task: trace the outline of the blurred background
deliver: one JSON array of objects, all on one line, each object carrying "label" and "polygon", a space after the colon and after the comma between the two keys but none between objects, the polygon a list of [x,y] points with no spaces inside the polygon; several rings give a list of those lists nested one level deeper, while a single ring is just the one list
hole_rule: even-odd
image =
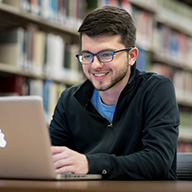
[{"label": "blurred background", "polygon": [[192,0],[89,0],[0,0],[0,96],[27,95],[39,95],[43,97],[46,121],[49,124],[56,104],[59,96],[64,89],[68,87],[84,80],[81,67],[75,56],[79,51],[79,35],[77,30],[86,14],[91,10],[97,7],[107,4],[114,4],[119,5],[126,9],[132,16],[137,27],[137,46],[140,52],[137,61],[137,68],[141,70],[157,72],[170,78],[175,87],[177,99],[179,107],[181,120],[180,133],[178,143],[178,152],[192,152]]}]

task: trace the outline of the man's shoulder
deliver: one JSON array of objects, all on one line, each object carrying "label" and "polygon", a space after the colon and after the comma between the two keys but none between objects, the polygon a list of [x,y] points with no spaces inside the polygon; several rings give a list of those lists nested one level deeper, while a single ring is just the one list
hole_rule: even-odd
[{"label": "man's shoulder", "polygon": [[139,71],[137,78],[138,79],[142,80],[140,79],[142,79],[143,83],[145,82],[146,83],[151,83],[153,84],[159,82],[168,82],[172,84],[171,78],[170,80],[168,77],[167,77],[163,75],[153,72],[151,72]]},{"label": "man's shoulder", "polygon": [[141,77],[147,80],[148,79],[152,79],[150,78],[162,80],[163,79],[168,79],[166,76],[153,72],[139,71],[138,76],[139,77]]},{"label": "man's shoulder", "polygon": [[135,79],[135,88],[141,88],[139,89],[149,90],[154,88],[155,87],[161,86],[162,87],[171,87],[169,86],[173,87],[173,84],[171,80],[165,76],[154,72],[152,72],[138,71],[137,75]]}]

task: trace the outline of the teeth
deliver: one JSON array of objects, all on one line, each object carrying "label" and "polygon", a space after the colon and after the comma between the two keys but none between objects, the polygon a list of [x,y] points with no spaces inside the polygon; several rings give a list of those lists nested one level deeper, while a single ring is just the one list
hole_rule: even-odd
[{"label": "teeth", "polygon": [[100,74],[94,74],[95,76],[100,77],[104,76],[106,74],[104,73]]}]

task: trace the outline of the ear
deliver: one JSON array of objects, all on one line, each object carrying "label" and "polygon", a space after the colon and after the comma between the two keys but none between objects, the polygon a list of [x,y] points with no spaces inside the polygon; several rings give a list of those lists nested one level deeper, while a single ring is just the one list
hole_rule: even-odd
[{"label": "ear", "polygon": [[129,66],[133,66],[134,65],[138,55],[139,51],[135,46],[134,48],[132,48],[129,52]]}]

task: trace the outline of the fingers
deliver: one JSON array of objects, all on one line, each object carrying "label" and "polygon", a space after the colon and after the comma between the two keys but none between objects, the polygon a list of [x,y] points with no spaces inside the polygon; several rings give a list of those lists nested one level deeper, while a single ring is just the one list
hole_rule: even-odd
[{"label": "fingers", "polygon": [[69,166],[73,164],[74,164],[74,162],[72,158],[73,157],[68,156],[68,158],[66,155],[62,155],[58,154],[60,155],[54,155],[53,157],[54,161],[54,165],[56,169],[61,168],[59,167]]},{"label": "fingers", "polygon": [[55,162],[65,159],[69,159],[71,155],[71,152],[68,150],[63,150],[59,153],[60,152],[54,153],[53,154],[53,161]]},{"label": "fingers", "polygon": [[56,173],[74,172],[75,173],[87,173],[88,171],[88,162],[86,156],[70,149],[66,147],[51,147],[51,149],[53,156],[54,165],[56,169]]},{"label": "fingers", "polygon": [[69,173],[74,173],[76,172],[72,170],[74,170],[74,168],[71,164],[70,166],[67,166],[61,167],[57,169],[56,170],[56,174]]},{"label": "fingers", "polygon": [[51,150],[52,154],[55,154],[60,153],[68,149],[67,147],[53,146],[51,146]]},{"label": "fingers", "polygon": [[51,150],[53,155],[53,159],[54,165],[56,169],[56,173],[57,173],[70,172],[68,171],[72,172],[72,170],[71,170],[73,166],[71,165],[75,164],[75,155],[78,154],[74,151],[66,147],[61,147],[53,146],[55,147],[51,147]]}]

